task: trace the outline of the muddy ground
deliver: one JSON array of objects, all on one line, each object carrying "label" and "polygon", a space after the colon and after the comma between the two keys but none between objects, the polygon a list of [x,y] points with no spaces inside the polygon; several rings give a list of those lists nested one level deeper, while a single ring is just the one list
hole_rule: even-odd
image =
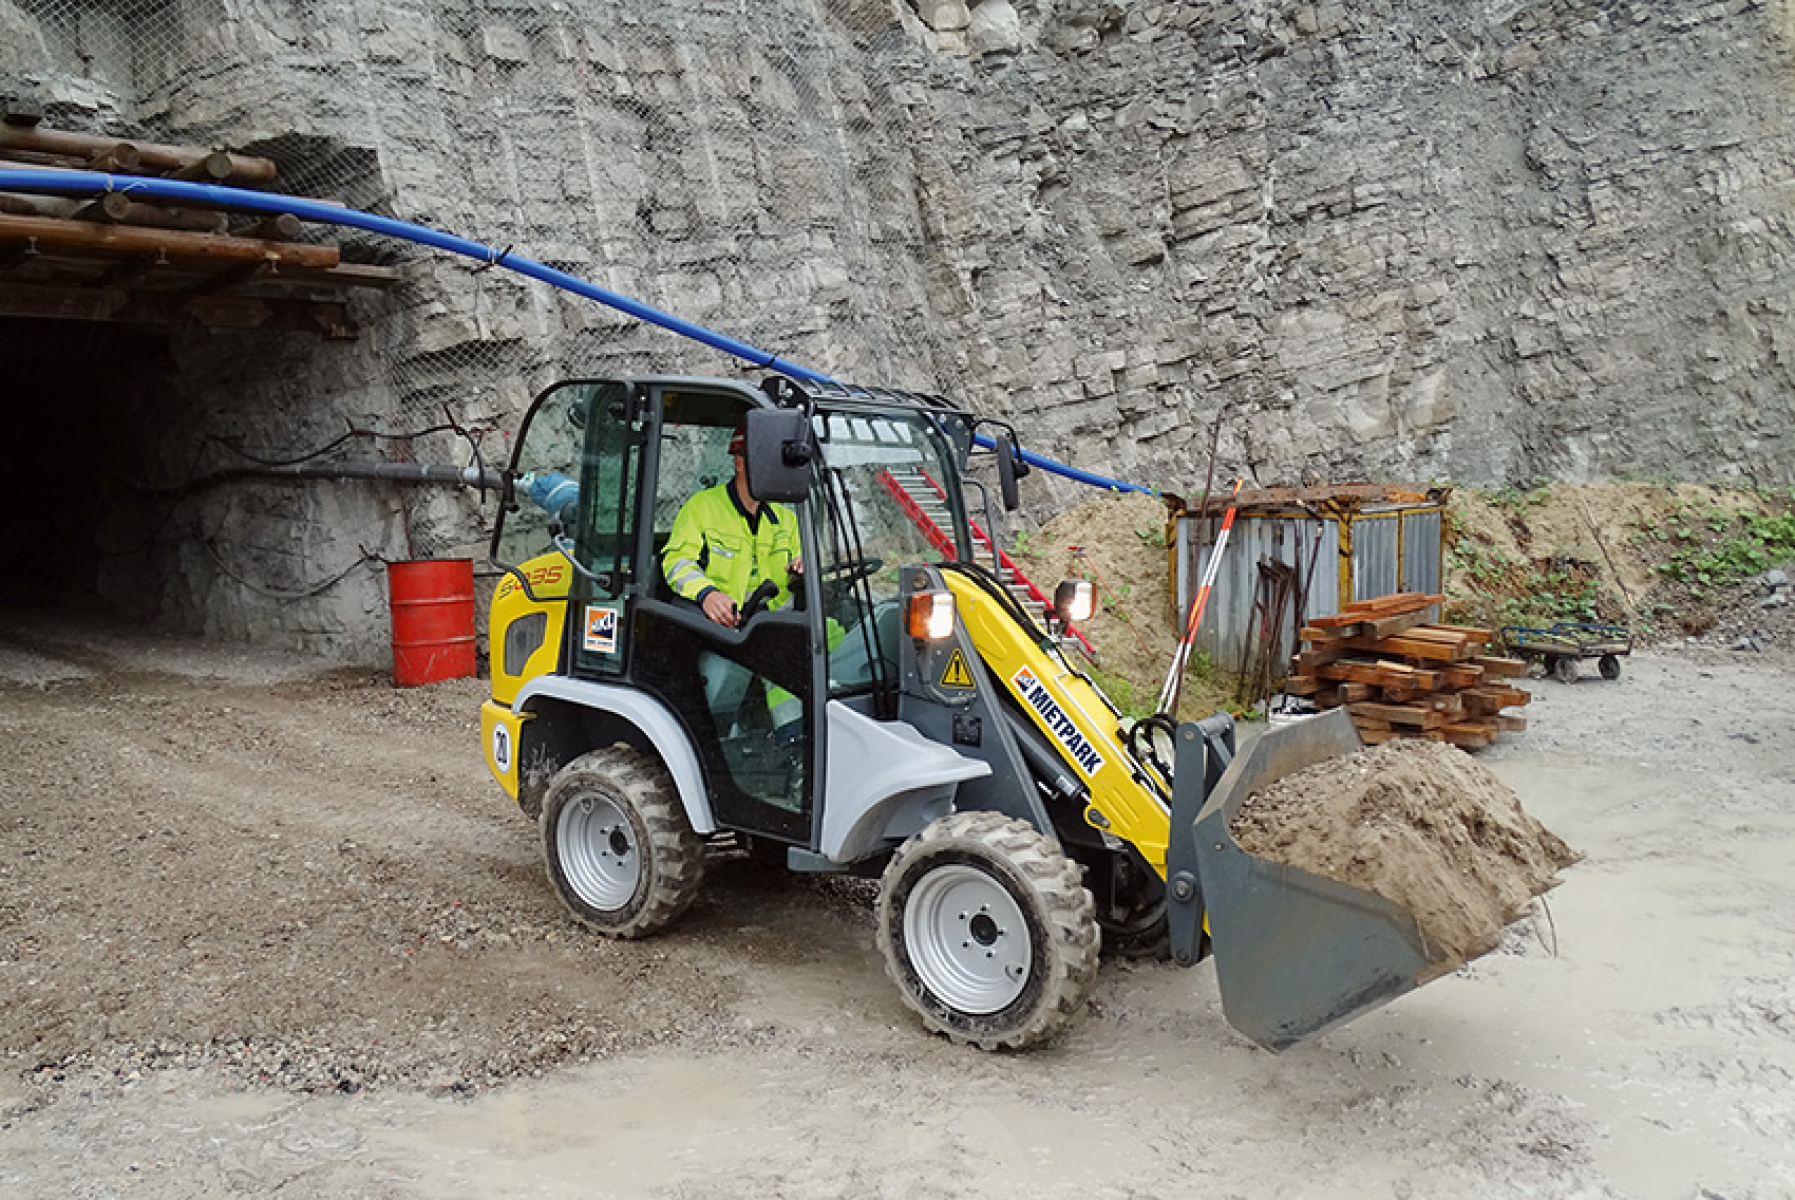
[{"label": "muddy ground", "polygon": [[1056,1045],[1028,1055],[984,1055],[923,1034],[885,980],[875,953],[866,885],[771,876],[742,858],[719,857],[709,889],[676,931],[644,944],[603,943],[568,922],[542,879],[535,834],[488,778],[478,757],[473,680],[397,692],[377,675],[12,614],[0,639],[0,719],[8,784],[0,797],[0,1196],[663,1197],[1513,1196],[1755,1200],[1795,1195],[1795,708],[1789,659],[1694,649],[1634,656],[1620,681],[1535,682],[1530,726],[1480,756],[1547,825],[1588,856],[1494,954],[1321,1039],[1272,1057],[1230,1032],[1210,968],[1106,961],[1087,1015]]}]

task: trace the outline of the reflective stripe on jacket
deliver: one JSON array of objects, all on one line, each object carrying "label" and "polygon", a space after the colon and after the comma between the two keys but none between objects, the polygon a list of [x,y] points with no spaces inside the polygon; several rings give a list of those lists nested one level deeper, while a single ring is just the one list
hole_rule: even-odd
[{"label": "reflective stripe on jacket", "polygon": [[761,504],[755,529],[726,484],[697,492],[681,507],[662,555],[662,570],[673,592],[685,599],[700,603],[707,590],[718,589],[740,606],[764,578],[772,580],[778,589],[769,607],[779,608],[789,601],[788,566],[800,551],[796,517],[792,510],[780,504]]}]

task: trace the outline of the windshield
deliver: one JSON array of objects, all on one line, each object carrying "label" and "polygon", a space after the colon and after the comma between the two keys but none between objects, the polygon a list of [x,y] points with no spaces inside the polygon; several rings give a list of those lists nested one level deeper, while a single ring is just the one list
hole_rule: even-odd
[{"label": "windshield", "polygon": [[820,501],[822,557],[816,577],[821,581],[830,633],[832,691],[839,694],[895,678],[899,570],[905,565],[962,559],[963,504],[948,446],[923,413],[832,411],[815,418],[822,463],[814,498]]}]

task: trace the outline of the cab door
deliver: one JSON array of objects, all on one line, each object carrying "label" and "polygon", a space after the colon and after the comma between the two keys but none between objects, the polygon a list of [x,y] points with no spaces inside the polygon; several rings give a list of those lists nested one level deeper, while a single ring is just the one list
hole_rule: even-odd
[{"label": "cab door", "polygon": [[[701,491],[713,504],[730,502],[720,493],[735,477],[729,445],[749,410],[761,401],[752,390],[723,382],[668,380],[648,387],[645,455],[643,508],[646,535],[638,552],[639,591],[633,612],[630,679],[662,700],[686,725],[706,773],[713,812],[721,826],[813,848],[814,786],[821,758],[815,698],[823,667],[816,628],[821,626],[800,590],[781,606],[750,616],[733,629],[712,621],[697,604],[680,597],[666,579],[667,542],[679,513]],[[808,506],[762,505],[758,520],[783,522],[797,534],[800,557],[811,539]],[[731,521],[729,537],[706,547],[731,556],[743,553],[738,526]],[[758,565],[761,577],[786,574],[784,561]]]},{"label": "cab door", "polygon": [[514,501],[494,525],[492,559],[507,572],[494,595],[491,628],[494,699],[509,705],[524,681],[549,672],[604,676],[622,675],[627,661],[627,611],[632,592],[642,423],[627,382],[612,380],[578,380],[556,383],[539,396],[528,413],[513,456]]}]

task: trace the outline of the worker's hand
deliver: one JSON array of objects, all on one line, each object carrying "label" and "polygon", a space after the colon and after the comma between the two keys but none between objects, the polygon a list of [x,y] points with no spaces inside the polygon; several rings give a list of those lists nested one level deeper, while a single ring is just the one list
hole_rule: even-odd
[{"label": "worker's hand", "polygon": [[739,619],[737,607],[730,597],[720,590],[713,590],[705,596],[702,602],[702,608],[706,616],[714,622],[729,628],[736,628]]},{"label": "worker's hand", "polygon": [[795,576],[802,576],[804,571],[804,564],[801,556],[795,556],[790,561],[788,565],[788,573]]}]

